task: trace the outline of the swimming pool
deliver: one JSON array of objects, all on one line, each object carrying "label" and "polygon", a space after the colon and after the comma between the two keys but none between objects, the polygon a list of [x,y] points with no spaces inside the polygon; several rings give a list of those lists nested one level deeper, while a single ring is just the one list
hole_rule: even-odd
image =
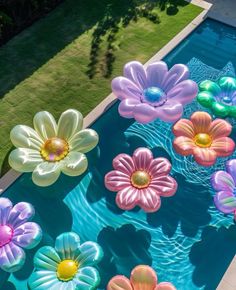
[{"label": "swimming pool", "polygon": [[[36,210],[36,220],[41,226],[44,232],[44,237],[38,248],[44,245],[53,245],[55,239],[60,233],[72,230],[78,233],[83,241],[89,240],[96,241],[103,247],[105,255],[99,267],[102,280],[100,289],[104,289],[110,278],[117,274],[123,274],[128,276],[136,264],[150,264],[157,272],[160,281],[170,281],[180,290],[192,290],[201,289],[214,290],[236,252],[236,229],[231,217],[225,217],[216,211],[212,203],[212,192],[207,184],[211,171],[204,171],[189,159],[178,156],[171,150],[171,142],[170,125],[164,124],[158,121],[147,125],[141,125],[120,117],[117,112],[117,104],[114,104],[92,127],[100,134],[100,142],[98,147],[88,154],[89,162],[89,170],[83,175],[77,178],[61,177],[57,183],[46,190],[35,186],[31,181],[29,173],[23,175],[2,195],[10,198],[14,202],[27,201],[33,204]],[[120,210],[115,204],[115,194],[105,189],[104,184],[104,175],[112,169],[112,160],[118,153],[126,153],[131,154],[136,148],[143,146],[151,148],[155,157],[162,156],[167,157],[173,164],[172,174],[178,182],[179,186],[177,193],[173,196],[162,200],[162,207],[157,213],[147,214],[137,209],[127,212]],[[236,63],[236,30],[213,20],[208,19],[164,59],[171,66],[176,63],[188,63],[191,71],[191,77],[199,82],[207,76],[215,80],[222,75],[234,75]],[[0,288],[5,290],[16,289],[22,290],[27,289],[26,281],[33,269],[32,259],[37,248],[27,252],[27,260],[23,269],[10,276],[8,282],[2,282],[8,279],[8,274],[0,272]],[[185,111],[186,117],[197,108],[197,103],[192,103]],[[224,165],[221,159],[214,168],[219,168]]]}]

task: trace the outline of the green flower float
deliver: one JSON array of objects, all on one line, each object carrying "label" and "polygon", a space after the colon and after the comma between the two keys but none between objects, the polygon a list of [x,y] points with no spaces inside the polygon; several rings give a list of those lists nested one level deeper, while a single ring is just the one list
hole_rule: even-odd
[{"label": "green flower float", "polygon": [[32,172],[32,179],[35,184],[39,186],[48,186],[56,182],[59,177],[61,172],[70,176],[76,176],[80,175],[86,171],[88,164],[85,154],[94,148],[98,142],[98,135],[93,129],[86,129],[82,130],[83,124],[83,116],[78,110],[70,109],[61,114],[57,125],[54,118],[49,112],[43,111],[36,114],[33,121],[34,129],[24,125],[18,125],[13,128],[10,134],[11,140],[16,149],[11,152],[9,158],[9,163],[12,168],[20,172]]},{"label": "green flower float", "polygon": [[226,117],[231,117],[236,118],[236,78],[230,77],[221,77],[217,83],[209,80],[206,80],[200,83],[199,88],[199,92],[197,98],[198,102],[204,107],[210,109],[214,115],[225,118]]},{"label": "green flower float", "polygon": [[57,290],[61,289],[66,290],[72,290],[76,289],[85,290],[90,290],[97,289],[100,282],[100,277],[95,265],[100,262],[103,256],[103,252],[100,246],[96,243],[91,241],[80,244],[80,238],[76,233],[72,232],[60,234],[56,239],[55,244],[55,248],[48,246],[44,246],[37,251],[34,257],[34,265],[35,269],[28,280],[29,288],[33,290]]}]

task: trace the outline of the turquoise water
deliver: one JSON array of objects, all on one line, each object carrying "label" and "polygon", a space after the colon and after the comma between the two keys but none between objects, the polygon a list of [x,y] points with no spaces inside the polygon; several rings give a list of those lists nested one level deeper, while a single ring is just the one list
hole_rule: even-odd
[{"label": "turquoise water", "polygon": [[[14,202],[27,201],[33,204],[36,210],[36,220],[41,226],[44,232],[43,240],[39,246],[48,245],[54,245],[55,237],[63,232],[72,230],[78,233],[83,241],[89,240],[96,241],[102,246],[105,256],[99,266],[102,281],[100,289],[104,289],[110,278],[117,274],[129,275],[132,268],[138,264],[149,264],[157,271],[160,281],[170,281],[180,290],[194,290],[198,289],[215,290],[222,276],[236,252],[236,228],[231,217],[226,217],[216,211],[212,201],[212,193],[209,183],[209,177],[216,169],[223,168],[225,160],[221,159],[213,168],[207,169],[200,167],[190,158],[184,158],[175,154],[172,149],[171,143],[172,139],[171,126],[158,121],[147,125],[141,125],[129,120],[120,117],[117,112],[117,104],[114,104],[92,127],[100,134],[100,142],[98,147],[88,154],[89,160],[89,169],[83,176],[75,178],[62,176],[56,184],[45,190],[35,186],[31,181],[29,173],[23,175],[3,194]],[[172,175],[177,179],[179,186],[177,193],[172,197],[162,199],[162,207],[157,213],[147,214],[137,208],[128,212],[120,210],[115,204],[115,194],[105,189],[103,179],[105,174],[112,169],[112,160],[118,153],[126,153],[131,154],[139,146],[145,146],[151,148],[155,157],[163,156],[169,159],[173,166]],[[232,28],[211,20],[207,20],[164,59],[170,64],[180,62],[188,64],[191,71],[191,78],[198,82],[206,78],[214,80],[223,75],[235,75],[236,57],[236,30]],[[27,251],[27,260],[23,269],[9,277],[6,273],[0,272],[0,289],[7,290],[17,289],[22,290],[27,289],[27,280],[33,269],[32,259],[36,249]],[[186,108],[185,113],[186,117],[200,108],[195,102]]]}]

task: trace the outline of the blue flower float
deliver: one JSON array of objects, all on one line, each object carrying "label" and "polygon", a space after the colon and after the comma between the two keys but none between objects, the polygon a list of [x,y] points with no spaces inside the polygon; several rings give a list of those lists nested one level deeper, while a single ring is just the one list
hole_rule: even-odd
[{"label": "blue flower float", "polygon": [[75,232],[68,232],[60,235],[56,238],[55,244],[55,248],[49,246],[45,246],[39,249],[34,258],[34,262],[35,270],[32,274],[28,282],[30,289],[35,290],[57,290],[61,289],[68,290],[78,289],[89,290],[97,289],[100,282],[100,277],[95,265],[100,262],[103,256],[103,252],[101,248],[97,243],[89,241],[82,244],[80,244],[80,238]]}]

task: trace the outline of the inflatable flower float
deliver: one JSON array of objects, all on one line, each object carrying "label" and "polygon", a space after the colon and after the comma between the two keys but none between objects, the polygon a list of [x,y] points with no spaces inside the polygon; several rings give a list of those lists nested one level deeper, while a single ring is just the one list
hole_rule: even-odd
[{"label": "inflatable flower float", "polygon": [[234,214],[234,218],[236,221],[236,159],[233,159],[226,162],[226,171],[219,171],[215,172],[212,176],[211,181],[212,186],[216,192],[216,194],[214,198],[214,202],[218,210],[226,214],[230,213]]},{"label": "inflatable flower float", "polygon": [[176,137],[173,142],[173,146],[177,153],[185,156],[189,155],[193,155],[196,162],[201,165],[205,166],[209,166],[213,165],[216,161],[217,157],[223,157],[230,156],[233,152],[235,147],[235,143],[232,139],[228,137],[232,131],[232,127],[229,123],[224,120],[220,119],[215,119],[213,122],[211,117],[208,113],[204,112],[194,112],[191,117],[190,120],[186,119],[182,119],[177,122],[173,127],[173,132]]},{"label": "inflatable flower float", "polygon": [[164,282],[158,283],[158,279],[156,274],[154,270],[150,267],[145,265],[139,265],[133,269],[130,279],[129,279],[124,276],[119,275],[112,278],[108,284],[107,289],[108,290],[145,290],[176,290],[176,289],[172,284],[168,282]]},{"label": "inflatable flower float", "polygon": [[112,91],[121,102],[118,109],[121,116],[128,118],[132,118],[141,123],[149,123],[158,118],[164,121],[171,122],[177,121],[182,115],[184,105],[190,103],[196,96],[198,91],[198,87],[196,83],[189,79],[189,72],[188,67],[182,64],[175,64],[169,71],[167,65],[167,64],[161,61],[150,64],[145,68],[142,64],[136,61],[133,61],[126,64],[124,68],[124,76],[115,77],[112,82]]},{"label": "inflatable flower float", "polygon": [[126,154],[119,154],[113,161],[114,170],[106,174],[105,179],[105,184],[108,189],[112,191],[118,192],[116,196],[116,202],[119,207],[124,210],[130,210],[139,205],[145,212],[155,212],[161,207],[161,196],[166,197],[174,195],[177,189],[177,183],[174,178],[168,175],[171,169],[171,164],[166,158],[153,158],[152,152],[146,148],[137,148],[132,157]]},{"label": "inflatable flower float", "polygon": [[209,80],[206,80],[200,83],[199,88],[199,93],[197,97],[198,102],[204,107],[210,109],[214,115],[221,117],[231,117],[236,118],[236,78],[230,77],[221,77],[218,82],[214,82]]},{"label": "inflatable flower float", "polygon": [[7,272],[13,272],[17,271],[22,268],[25,262],[26,257],[24,249],[31,249],[38,245],[42,237],[42,233],[41,229],[38,224],[29,221],[34,217],[34,210],[30,203],[23,202],[19,202],[13,206],[10,200],[6,198],[0,198],[0,268]]},{"label": "inflatable flower float", "polygon": [[22,172],[32,172],[32,179],[35,184],[41,186],[48,186],[54,183],[59,177],[61,172],[70,176],[77,176],[83,174],[87,168],[88,162],[85,153],[93,149],[98,144],[98,135],[93,129],[86,129],[82,130],[83,120],[81,113],[76,110],[70,109],[61,114],[58,125],[54,118],[49,112],[43,111],[36,114],[33,121],[34,129],[24,125],[18,125],[13,128],[10,134],[11,141],[17,149],[13,150],[10,154],[9,159],[10,166],[17,171]]},{"label": "inflatable flower float", "polygon": [[102,259],[103,255],[102,250],[98,244],[94,242],[86,242],[80,245],[80,238],[76,233],[72,232],[60,234],[56,239],[55,248],[48,246],[43,247],[36,252],[34,259],[35,270],[30,277],[28,282],[30,289],[35,290],[62,289],[67,289],[71,290],[78,289],[89,290],[96,289],[100,282],[99,274],[97,270],[94,266]]}]

